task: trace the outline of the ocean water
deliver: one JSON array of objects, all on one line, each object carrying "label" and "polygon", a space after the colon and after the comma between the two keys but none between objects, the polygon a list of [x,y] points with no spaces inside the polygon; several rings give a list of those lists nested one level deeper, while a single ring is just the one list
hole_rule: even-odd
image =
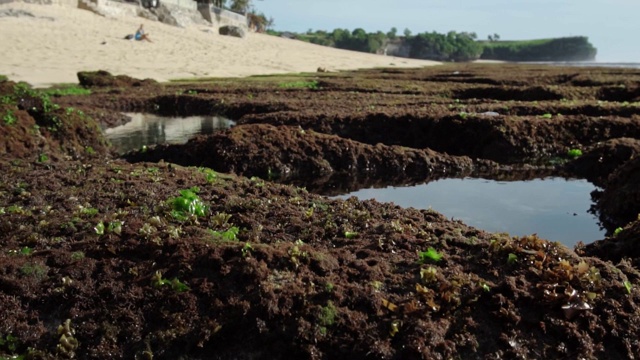
[{"label": "ocean water", "polygon": [[586,61],[581,62],[523,62],[526,64],[537,64],[557,66],[583,67],[591,67],[614,68],[640,69],[640,63],[636,62],[608,62]]}]

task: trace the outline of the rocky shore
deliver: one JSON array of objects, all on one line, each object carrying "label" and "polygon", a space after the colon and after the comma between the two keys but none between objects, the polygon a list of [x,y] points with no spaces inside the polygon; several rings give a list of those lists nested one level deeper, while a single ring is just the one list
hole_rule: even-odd
[{"label": "rocky shore", "polygon": [[[639,70],[564,68],[491,64],[445,66],[420,69],[386,69],[164,83],[112,76],[106,72],[81,74],[84,91],[41,92],[11,81],[0,81],[0,315],[0,357],[110,359],[360,359],[635,358],[640,352],[640,278],[637,240],[639,120]],[[594,203],[608,238],[572,249],[533,235],[520,237],[487,232],[444,217],[437,209],[420,210],[372,201],[330,199],[319,193],[363,186],[427,182],[439,177],[482,176],[510,179],[551,175],[584,178],[604,189],[594,195]],[[158,145],[119,157],[101,131],[127,120],[124,111],[180,116],[223,115],[236,120],[237,126],[212,135],[200,136],[183,145]]]}]

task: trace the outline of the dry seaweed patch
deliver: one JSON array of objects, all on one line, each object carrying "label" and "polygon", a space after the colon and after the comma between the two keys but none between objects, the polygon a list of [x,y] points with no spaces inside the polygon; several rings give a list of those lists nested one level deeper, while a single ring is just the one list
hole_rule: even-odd
[{"label": "dry seaweed patch", "polygon": [[[567,172],[595,179],[606,188],[602,199],[633,200],[637,122],[637,105],[591,98],[542,101],[524,98],[517,102],[451,98],[452,94],[483,85],[521,87],[520,95],[543,88],[557,94],[598,94],[599,88],[638,77],[637,72],[593,70],[593,78],[571,69],[508,66],[502,67],[466,66],[419,70],[380,70],[285,79],[269,77],[181,84],[147,84],[131,79],[100,79],[108,85],[87,96],[59,97],[60,107],[48,112],[42,102],[20,109],[15,97],[1,106],[17,114],[15,123],[0,123],[6,155],[0,162],[0,355],[33,358],[242,358],[371,359],[506,358],[634,358],[640,351],[637,336],[640,329],[636,234],[637,223],[630,224],[605,241],[571,250],[533,235],[522,237],[487,233],[447,219],[435,211],[407,209],[374,201],[331,200],[300,188],[232,174],[272,176],[288,172],[329,178],[341,187],[339,180],[399,182],[491,170],[545,174]],[[86,114],[98,114],[102,126],[122,121],[116,111],[154,109],[162,113],[235,114],[242,125],[216,135],[198,138],[185,146],[160,146],[128,158],[153,162],[130,163],[111,157],[92,119],[65,115],[70,105]],[[44,131],[37,137],[26,130],[57,115],[64,132]],[[610,210],[616,227],[636,210],[620,207]],[[569,149],[581,150],[583,157],[569,161]],[[95,154],[77,155],[85,146],[93,146]],[[29,151],[47,148],[47,160]],[[13,87],[0,82],[3,93],[13,93]],[[183,167],[178,163],[212,168]]]}]

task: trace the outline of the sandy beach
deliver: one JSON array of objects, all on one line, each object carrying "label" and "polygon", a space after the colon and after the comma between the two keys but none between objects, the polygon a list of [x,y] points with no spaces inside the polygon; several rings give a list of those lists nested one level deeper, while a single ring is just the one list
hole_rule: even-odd
[{"label": "sandy beach", "polygon": [[[123,74],[139,78],[150,78],[160,81],[197,77],[240,77],[259,74],[313,72],[322,67],[333,71],[380,67],[420,67],[437,64],[438,62],[400,58],[335,49],[257,33],[250,33],[243,39],[219,35],[216,27],[196,24],[182,28],[128,15],[105,17],[75,7],[71,4],[38,5],[19,2],[12,2],[0,5],[0,51],[3,55],[0,61],[0,73],[15,81],[25,81],[37,87],[42,87],[57,83],[76,83],[78,71],[106,70],[114,74]],[[134,33],[140,24],[144,25],[154,43],[124,40],[125,35]]]}]

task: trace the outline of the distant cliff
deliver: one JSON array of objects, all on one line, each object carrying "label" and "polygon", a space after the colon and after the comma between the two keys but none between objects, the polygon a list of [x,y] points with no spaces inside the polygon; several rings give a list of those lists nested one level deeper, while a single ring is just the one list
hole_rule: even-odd
[{"label": "distant cliff", "polygon": [[397,36],[395,28],[386,34],[380,31],[373,33],[368,33],[359,28],[352,31],[345,29],[336,29],[331,32],[320,30],[299,34],[289,32],[281,33],[270,31],[270,34],[293,38],[321,45],[357,51],[382,54],[401,57],[443,61],[465,62],[480,59],[510,61],[587,61],[594,60],[597,52],[596,48],[589,42],[587,37],[583,36],[534,40],[512,41],[495,41],[492,36],[490,41],[477,40],[476,33],[451,31],[445,34],[435,32],[412,35],[407,31],[404,36]]},{"label": "distant cliff", "polygon": [[594,60],[598,50],[589,42],[587,37],[578,36],[573,37],[520,41],[482,41],[483,49],[480,59],[511,61],[590,61]]}]

